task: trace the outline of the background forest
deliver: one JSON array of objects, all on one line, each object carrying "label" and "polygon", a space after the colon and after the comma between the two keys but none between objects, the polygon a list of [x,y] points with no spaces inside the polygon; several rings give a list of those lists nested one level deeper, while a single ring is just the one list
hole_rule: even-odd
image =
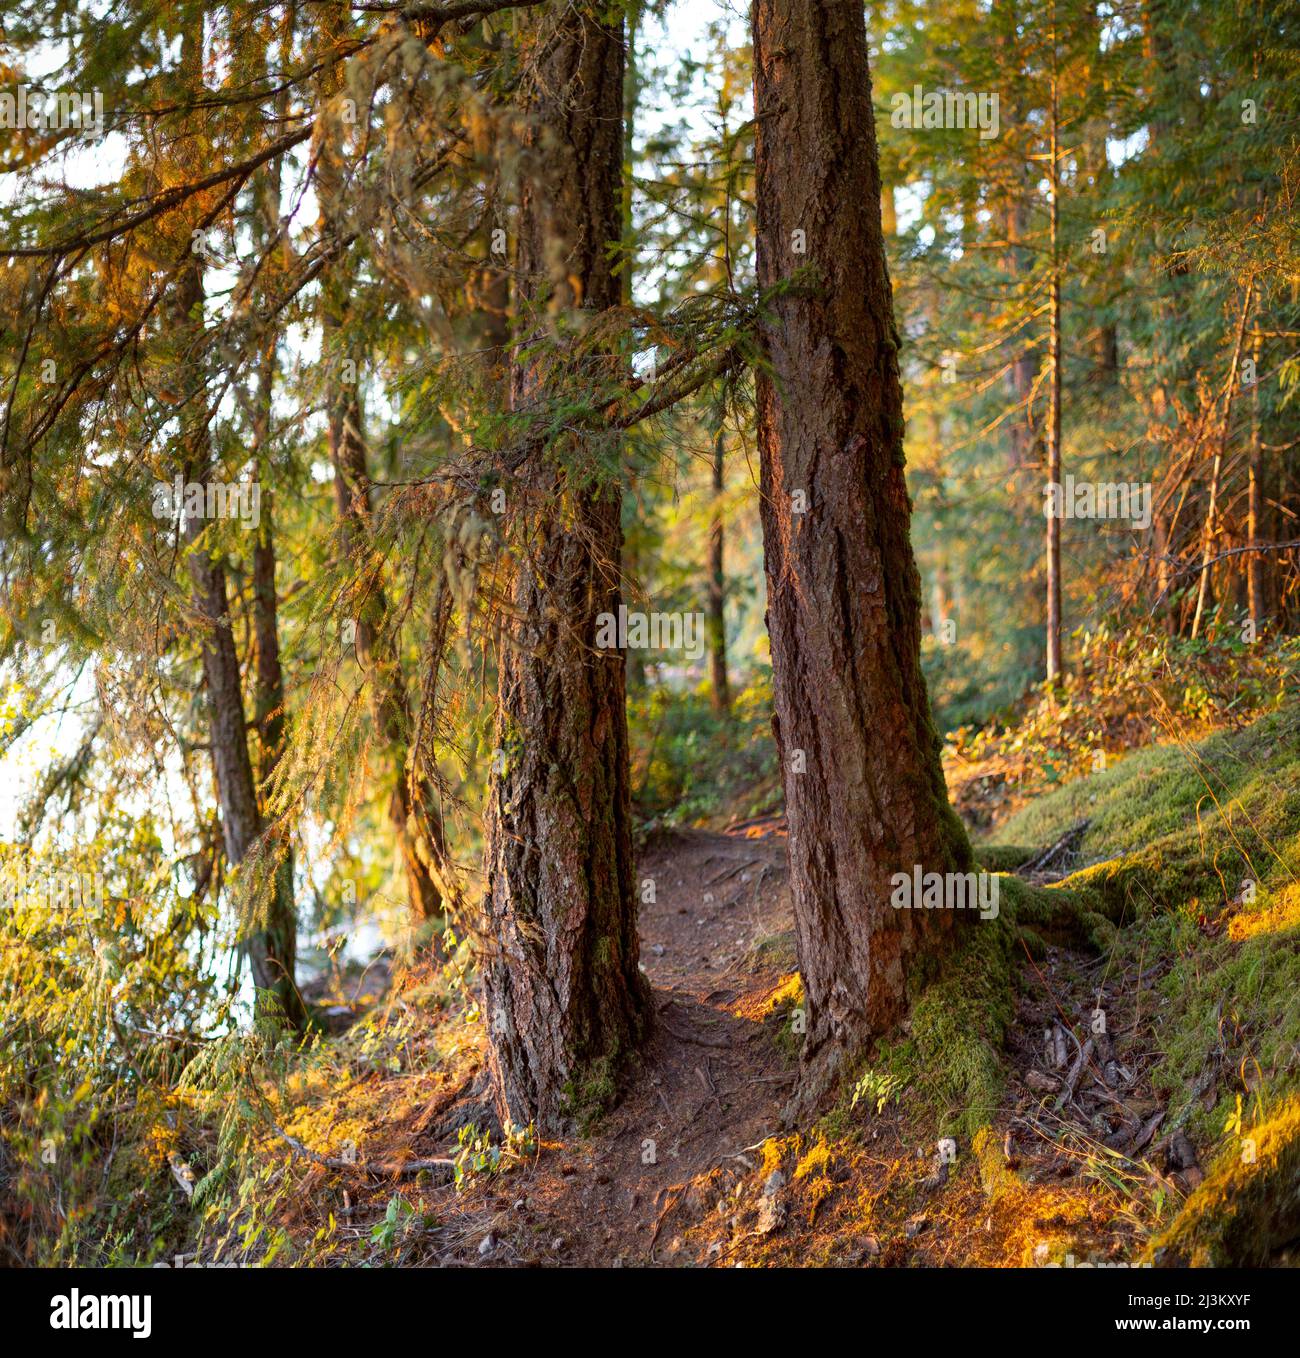
[{"label": "background forest", "polygon": [[[1300,7],[1292,0],[970,0],[771,4],[374,0],[8,0],[0,29],[0,1241],[9,1263],[669,1263],[1039,1264],[1066,1256],[1209,1264],[1290,1262],[1300,1228],[1300,847]],[[911,862],[996,879],[997,918],[901,936],[898,983],[875,975],[890,922],[816,932],[819,896],[872,899]],[[902,790],[927,805],[914,853],[853,857],[861,824]],[[866,656],[856,764],[833,733],[847,693],[828,681]],[[834,557],[802,556],[799,515],[844,506]],[[856,472],[816,417],[871,444]],[[820,625],[787,601],[788,577],[809,582]],[[874,599],[890,616],[881,650],[868,645]],[[854,372],[857,334],[878,366]]]}]

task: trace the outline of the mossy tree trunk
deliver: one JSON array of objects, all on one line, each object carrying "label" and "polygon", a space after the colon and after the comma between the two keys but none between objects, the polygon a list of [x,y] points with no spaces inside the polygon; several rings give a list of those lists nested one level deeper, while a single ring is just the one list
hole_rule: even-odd
[{"label": "mossy tree trunk", "polygon": [[[644,1036],[649,1017],[648,991],[638,967],[623,653],[595,649],[598,614],[619,609],[622,495],[595,475],[596,450],[570,446],[562,468],[552,450],[532,464],[528,493],[541,508],[531,515],[513,506],[523,548],[512,592],[519,634],[507,640],[500,659],[496,743],[500,752],[489,792],[484,987],[491,1067],[502,1120],[554,1133],[606,1101],[622,1063]],[[594,7],[555,5],[525,19],[531,44],[525,99],[531,129],[526,138],[517,253],[521,313],[542,305],[562,332],[581,328],[580,308],[597,311],[619,305],[620,290],[607,247],[620,239],[623,52],[621,30]],[[532,343],[522,347],[512,374],[512,403],[521,413],[546,394]]]},{"label": "mossy tree trunk", "polygon": [[759,281],[766,290],[810,264],[816,294],[788,292],[772,303],[762,335],[766,358],[757,390],[762,505],[777,737],[783,768],[798,953],[807,1005],[800,1087],[790,1113],[813,1107],[842,1067],[905,1013],[909,975],[954,932],[955,912],[894,909],[889,903],[894,872],[970,870],[973,861],[966,835],[949,805],[920,662],[920,584],[909,540],[910,505],[904,479],[902,397],[880,211],[880,189],[862,8],[848,0],[757,0],[753,9]]}]

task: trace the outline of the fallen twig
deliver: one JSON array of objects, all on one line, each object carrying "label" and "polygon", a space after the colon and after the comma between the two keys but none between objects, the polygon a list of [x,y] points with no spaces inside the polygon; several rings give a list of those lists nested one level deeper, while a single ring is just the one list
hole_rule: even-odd
[{"label": "fallen twig", "polygon": [[398,1163],[374,1163],[350,1160],[342,1157],[327,1157],[311,1150],[300,1141],[276,1126],[274,1130],[289,1146],[296,1155],[322,1167],[338,1171],[353,1171],[371,1174],[377,1177],[388,1177],[408,1175],[426,1171],[442,1171],[449,1177],[454,1172],[455,1160],[443,1157],[410,1160]]}]

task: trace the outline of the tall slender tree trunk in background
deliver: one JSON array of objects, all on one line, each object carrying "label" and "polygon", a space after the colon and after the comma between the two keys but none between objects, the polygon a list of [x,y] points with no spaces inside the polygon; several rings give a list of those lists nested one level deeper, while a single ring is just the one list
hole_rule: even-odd
[{"label": "tall slender tree trunk in background", "polygon": [[[355,630],[356,656],[366,674],[372,713],[381,746],[388,754],[391,782],[387,812],[406,886],[411,924],[418,934],[427,934],[429,925],[442,914],[444,893],[439,884],[445,861],[444,829],[437,791],[426,776],[412,776],[408,757],[413,735],[411,706],[395,638],[390,631],[390,615],[378,559],[367,565]],[[370,485],[364,445],[360,435],[361,405],[356,393],[336,390],[330,401],[329,437],[337,508],[347,550],[361,559],[372,554]]]},{"label": "tall slender tree trunk in background", "polygon": [[[1143,54],[1150,112],[1147,155],[1156,163],[1168,158],[1178,132],[1169,114],[1187,99],[1195,99],[1194,72],[1189,76],[1180,58],[1175,24],[1166,0],[1144,0],[1142,7]],[[1154,332],[1161,340],[1154,354],[1153,414],[1162,426],[1190,384],[1181,329],[1188,311],[1190,274],[1186,262],[1179,261],[1163,275],[1156,307],[1158,323]],[[1157,557],[1155,614],[1168,635],[1179,635],[1185,610],[1185,599],[1179,585],[1184,538],[1177,532],[1179,509],[1169,509],[1172,497],[1161,493],[1155,497],[1164,504],[1153,513],[1152,548]]]},{"label": "tall slender tree trunk in background", "polygon": [[[1036,271],[1026,242],[1029,233],[1028,204],[1033,191],[1027,175],[1027,164],[1013,153],[1006,171],[1005,201],[1003,207],[1007,245],[1005,266],[1018,313],[1022,308],[1026,316],[1033,304],[1032,278]],[[1026,326],[1016,324],[1009,342],[1013,350],[1006,373],[1007,392],[1017,413],[1008,421],[1008,469],[1014,476],[1039,459],[1029,402],[1038,373],[1039,360],[1036,349],[1025,345]],[[1002,96],[1004,127],[1017,128],[1022,122],[1018,101],[1018,87],[1023,81],[1017,6],[1012,0],[1000,0],[993,13],[1004,39],[999,45],[1003,62],[1012,75]],[[1019,295],[1028,292],[1028,300]]]},{"label": "tall slender tree trunk in background", "polygon": [[766,291],[807,263],[820,276],[816,296],[783,295],[773,301],[761,335],[767,361],[757,379],[762,514],[775,697],[774,726],[783,767],[798,953],[807,1005],[807,1032],[793,1117],[811,1108],[872,1036],[888,1030],[905,1014],[909,974],[954,933],[956,911],[895,909],[889,904],[895,872],[965,870],[972,864],[966,833],[949,805],[920,661],[921,589],[909,539],[910,503],[904,479],[902,398],[891,292],[882,239],[879,179],[862,6],[851,0],[756,0],[753,9],[759,283]]},{"label": "tall slender tree trunk in background", "polygon": [[[210,749],[220,808],[226,858],[232,869],[243,864],[264,830],[249,749],[241,667],[232,627],[224,565],[214,553],[197,545],[206,528],[205,520],[185,517],[182,534],[189,550],[188,565],[194,588],[193,603],[200,620],[202,669],[207,697]],[[188,394],[189,406],[182,414],[185,480],[207,485],[216,470],[207,422],[206,389],[198,369],[196,348],[203,331],[204,289],[201,258],[192,253],[178,272],[170,309],[178,351],[179,386]],[[297,1029],[305,1023],[305,1009],[295,983],[296,929],[291,890],[287,895],[276,882],[257,918],[240,923],[240,944],[249,959],[253,983],[261,994],[269,994],[283,1017]],[[192,92],[201,86],[202,21],[186,28],[182,38],[181,72]]]},{"label": "tall slender tree trunk in background", "polygon": [[[1089,186],[1093,203],[1105,204],[1114,174],[1106,152],[1112,129],[1107,101],[1106,80],[1107,54],[1103,39],[1104,33],[1100,0],[1092,0],[1083,13],[1083,22],[1088,34],[1090,50],[1085,96],[1089,115],[1084,126],[1079,161],[1080,171],[1091,181]],[[1119,368],[1118,332],[1114,320],[1102,318],[1092,338],[1091,346],[1093,361],[1091,379],[1097,386],[1110,387],[1117,381]],[[1111,303],[1111,287],[1103,287],[1095,272],[1090,280],[1096,290],[1098,309],[1104,312]]]},{"label": "tall slender tree trunk in background", "polygon": [[[480,352],[486,377],[496,396],[501,397],[509,388],[509,346],[510,292],[506,250],[495,249],[497,231],[505,233],[505,222],[502,216],[492,221],[483,259],[473,270],[467,283],[467,302],[479,315]],[[490,39],[494,52],[501,53],[506,35],[497,31]],[[494,149],[499,156],[501,148],[498,144]]]},{"label": "tall slender tree trunk in background", "polygon": [[719,504],[724,490],[725,470],[725,422],[720,418],[714,441],[712,465],[712,494],[715,507],[710,525],[709,542],[709,570],[706,618],[711,661],[711,700],[713,709],[721,715],[730,712],[730,693],[728,675],[725,618],[724,524]]},{"label": "tall slender tree trunk in background", "polygon": [[[1041,444],[1035,454],[1035,438],[1029,402],[1038,373],[1039,361],[1035,351],[1024,346],[1023,338],[1018,335],[1011,342],[1019,347],[1009,364],[1007,379],[1010,395],[1018,411],[1009,423],[1009,471],[1018,472],[1041,458]],[[1033,272],[1031,264],[1025,258],[1024,240],[1027,232],[1025,204],[1017,199],[1009,204],[1007,210],[1007,233],[1010,244],[1007,260],[1008,269],[1018,285]]]},{"label": "tall slender tree trunk in background", "polygon": [[[620,595],[621,495],[583,470],[563,469],[539,455],[529,473],[539,510],[526,518],[526,553],[518,564],[512,598],[520,634],[502,647],[495,742],[500,750],[488,794],[483,981],[490,1063],[501,1120],[553,1134],[608,1100],[623,1065],[645,1036],[650,1018],[648,987],[639,972],[623,654],[595,648],[599,613],[618,613]],[[561,329],[581,325],[581,308],[597,311],[619,305],[620,289],[607,248],[621,237],[623,51],[621,25],[602,22],[603,10],[583,3],[531,12],[519,25],[533,39],[523,104],[532,122],[525,138],[517,254],[521,324],[528,307],[544,303]],[[522,350],[513,375],[512,404],[521,412],[545,396],[544,375]]]},{"label": "tall slender tree trunk in background", "polygon": [[[189,568],[194,587],[194,603],[202,622],[201,655],[209,713],[210,748],[221,811],[226,858],[233,869],[244,862],[263,830],[247,736],[240,663],[232,631],[225,572],[218,558],[200,547],[190,553]],[[296,954],[296,927],[291,900],[278,889],[271,892],[264,917],[241,929],[241,945],[249,958],[253,982],[259,991],[271,993],[285,1016],[296,1028],[304,1022],[305,1012],[294,981]],[[200,268],[197,263],[184,267],[178,281],[173,313],[179,335],[193,335],[204,302]],[[206,429],[195,428],[190,436],[185,479],[207,484],[212,475],[211,450]],[[187,518],[184,527],[185,541],[193,548],[204,532],[205,522]],[[193,398],[201,407],[204,397],[201,393]]]},{"label": "tall slender tree trunk in background", "polygon": [[1203,527],[1201,556],[1196,605],[1191,630],[1192,639],[1199,636],[1210,595],[1211,560],[1217,528],[1218,503],[1220,494],[1223,462],[1231,436],[1231,418],[1235,395],[1240,384],[1241,358],[1253,300],[1254,276],[1248,279],[1233,348],[1229,375],[1224,395],[1224,411],[1212,463],[1207,508]]},{"label": "tall slender tree trunk in background", "polygon": [[[644,0],[631,0],[625,7],[625,65],[623,81],[623,159],[621,193],[622,252],[621,297],[624,306],[632,305],[635,274],[633,266],[635,245],[634,209],[635,128],[642,83],[637,56],[637,40],[644,8]],[[640,564],[638,560],[638,535],[634,532],[625,537],[624,578],[632,586],[634,600],[640,588]],[[644,691],[646,684],[645,655],[637,649],[626,656],[628,688],[634,694]],[[627,512],[633,514],[637,507],[635,497],[628,497]],[[629,517],[629,527],[635,522]]]},{"label": "tall slender tree trunk in background", "polygon": [[[1260,405],[1261,339],[1256,334],[1252,346],[1256,379],[1252,389],[1251,427],[1248,465],[1247,544],[1253,548],[1269,537],[1265,520],[1266,510]],[[1268,614],[1264,554],[1256,549],[1247,555],[1248,613],[1257,637],[1262,630]]]},{"label": "tall slender tree trunk in background", "polygon": [[[1050,220],[1049,342],[1050,400],[1047,446],[1047,482],[1061,485],[1061,362],[1062,358],[1059,232],[1059,92],[1055,66],[1055,34],[1053,30],[1053,68],[1051,85],[1049,154]],[[1049,514],[1046,521],[1046,566],[1047,588],[1046,619],[1046,677],[1049,687],[1055,684],[1063,675],[1062,658],[1061,515]]]},{"label": "tall slender tree trunk in background", "polygon": [[[397,855],[406,884],[409,915],[418,942],[423,942],[444,906],[443,874],[446,870],[444,827],[437,790],[428,778],[410,767],[409,750],[414,737],[409,695],[399,653],[399,638],[392,634],[381,563],[373,547],[371,488],[364,437],[360,388],[362,356],[342,353],[340,341],[350,306],[346,257],[340,257],[327,272],[321,290],[322,360],[325,364],[329,451],[334,471],[335,496],[345,549],[358,563],[369,558],[361,589],[355,639],[357,659],[366,673],[373,716],[381,746],[387,754],[392,782],[386,806]],[[340,77],[333,73],[330,83],[322,82],[316,177],[322,239],[330,240],[342,231],[340,206],[343,196],[342,123],[326,105],[338,91]],[[350,22],[344,10],[327,12],[327,33],[341,41]]]},{"label": "tall slender tree trunk in background", "polygon": [[637,60],[636,44],[644,9],[644,0],[627,0],[624,6],[626,37],[622,97],[623,119],[622,168],[620,192],[621,237],[623,250],[621,280],[621,299],[624,305],[632,305],[634,274],[632,263],[636,242],[634,203],[635,132],[642,82]]},{"label": "tall slender tree trunk in background", "polygon": [[[260,518],[253,550],[252,605],[254,652],[254,721],[259,734],[259,757],[256,778],[262,819],[267,820],[267,799],[287,741],[284,678],[280,652],[273,491],[265,474],[271,455],[272,410],[277,367],[277,331],[270,327],[264,337],[257,367],[252,413],[252,457],[260,481]],[[273,247],[280,229],[281,191],[281,160],[277,157],[260,171],[255,182],[252,227],[258,254]],[[296,919],[294,892],[294,853],[291,839],[287,837],[277,848],[281,860],[275,876],[277,917]],[[291,51],[296,14],[290,3],[278,21],[281,66],[287,65],[287,53]],[[282,119],[288,111],[288,89],[276,101]],[[265,46],[269,50],[272,35],[268,32]]]}]

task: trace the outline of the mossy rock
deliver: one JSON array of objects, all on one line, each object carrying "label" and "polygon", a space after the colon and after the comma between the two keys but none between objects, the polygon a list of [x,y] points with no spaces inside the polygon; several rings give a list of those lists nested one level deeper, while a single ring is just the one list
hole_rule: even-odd
[{"label": "mossy rock", "polygon": [[984,871],[996,873],[1009,873],[1014,872],[1032,859],[1038,850],[1033,847],[1006,844],[978,845],[975,850],[975,856]]},{"label": "mossy rock", "polygon": [[[1160,1267],[1266,1267],[1275,1253],[1300,1237],[1300,1100],[1292,1100],[1274,1118],[1245,1133],[1232,1154],[1222,1158],[1186,1201],[1174,1222],[1153,1244],[1149,1260]],[[1243,1153],[1246,1148],[1253,1149],[1253,1159]]]},{"label": "mossy rock", "polygon": [[1000,881],[1000,896],[1004,902],[1003,913],[1015,926],[1018,934],[1033,955],[1040,956],[1047,943],[1054,942],[1086,947],[1098,952],[1108,952],[1114,945],[1117,931],[1108,914],[1112,908],[1102,895],[1063,884],[1038,886],[1014,877],[1002,877]]},{"label": "mossy rock", "polygon": [[972,1149],[978,1168],[982,1188],[990,1203],[996,1203],[1024,1189],[1019,1177],[1007,1162],[1000,1142],[993,1127],[986,1125],[978,1129],[972,1139]]},{"label": "mossy rock", "polygon": [[1068,889],[1093,895],[1098,912],[1113,920],[1143,918],[1195,902],[1213,909],[1233,894],[1252,868],[1236,846],[1218,848],[1210,855],[1204,857],[1195,827],[1166,836],[1145,848],[1083,868],[1063,880],[1061,885]]}]

